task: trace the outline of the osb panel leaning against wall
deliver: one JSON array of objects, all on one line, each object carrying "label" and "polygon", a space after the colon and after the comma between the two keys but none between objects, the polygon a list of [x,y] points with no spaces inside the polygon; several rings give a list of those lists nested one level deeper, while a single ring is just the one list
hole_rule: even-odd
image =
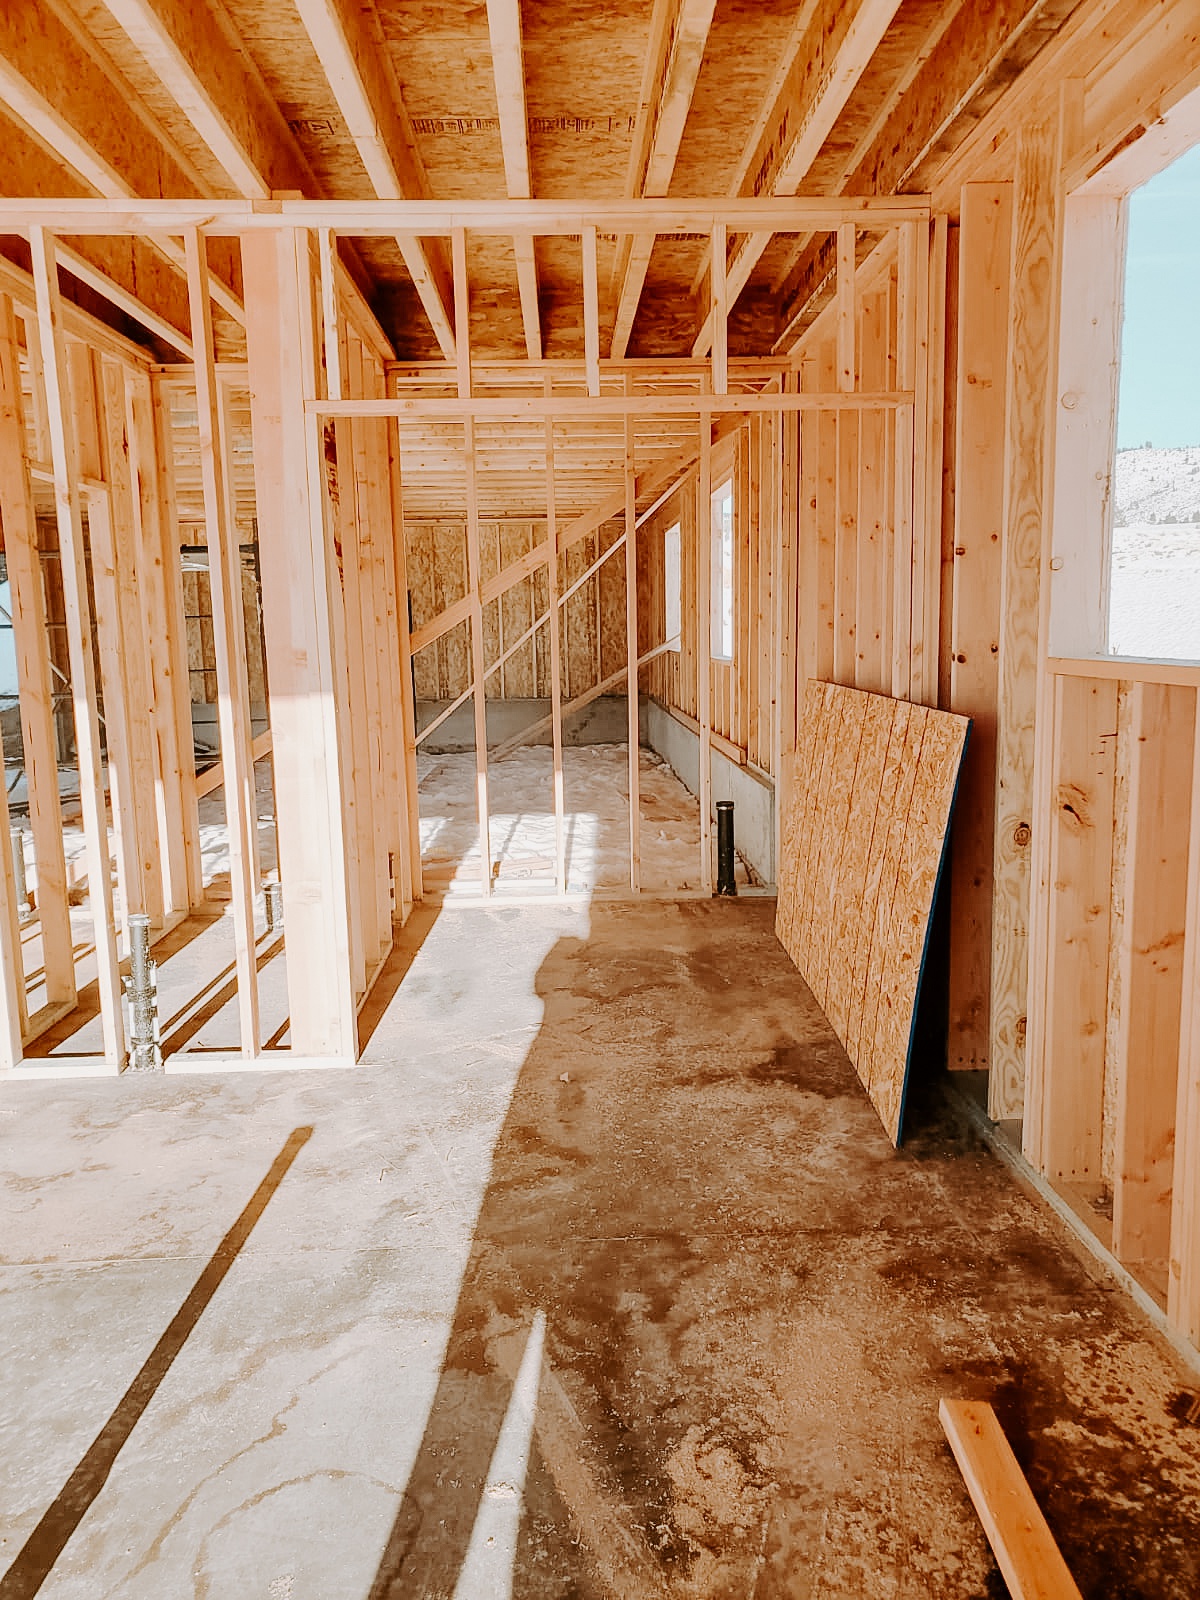
[{"label": "osb panel leaning against wall", "polygon": [[970,724],[964,717],[824,682],[808,682],[784,804],[776,932],[835,1029],[894,1143],[899,1143],[921,971],[959,771]]}]

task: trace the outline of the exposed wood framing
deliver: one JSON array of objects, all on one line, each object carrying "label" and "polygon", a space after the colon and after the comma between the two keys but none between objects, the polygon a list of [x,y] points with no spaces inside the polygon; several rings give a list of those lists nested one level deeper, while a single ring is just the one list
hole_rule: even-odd
[{"label": "exposed wood framing", "polygon": [[711,890],[713,883],[711,828],[711,677],[712,549],[712,435],[705,420],[700,428],[699,467],[696,485],[695,537],[697,574],[695,592],[696,638],[695,662],[697,715],[699,726],[700,882],[703,890]]},{"label": "exposed wood framing", "polygon": [[[715,0],[656,0],[650,31],[650,41],[626,186],[627,196],[666,196],[690,109],[715,8]],[[654,245],[654,234],[641,234],[623,238],[614,271],[616,313],[610,350],[613,360],[626,355]]]},{"label": "exposed wood framing", "polygon": [[1116,956],[1121,965],[1119,1030],[1116,1062],[1116,1143],[1113,1180],[1113,1251],[1123,1262],[1167,1263],[1171,1256],[1171,1217],[1180,1054],[1180,1022],[1188,886],[1178,864],[1187,855],[1191,802],[1191,756],[1196,734],[1196,691],[1180,686],[1138,684],[1131,687],[1132,702],[1123,897],[1123,934]]},{"label": "exposed wood framing", "polygon": [[991,918],[1003,500],[1005,377],[1009,331],[1008,290],[1011,253],[1011,184],[969,184],[962,192],[959,249],[960,271],[958,330],[957,484],[954,532],[950,707],[973,718],[972,735],[964,761],[961,801],[952,840],[952,877],[949,987],[951,1068],[982,1070],[988,1066],[991,983]]},{"label": "exposed wood framing", "polygon": [[[545,19],[509,0],[441,21],[491,74],[478,114],[409,118],[431,104],[426,30],[402,42],[387,7],[313,0],[242,39],[238,8],[171,0],[46,1],[0,20],[0,107],[11,122],[0,219],[0,495],[27,767],[34,904],[23,918],[10,866],[0,863],[0,1068],[10,1069],[81,987],[57,771],[70,757],[60,624],[65,611],[107,1072],[124,1066],[118,925],[138,909],[164,929],[204,900],[198,797],[226,788],[242,1057],[350,1063],[359,1049],[357,1013],[403,919],[423,893],[416,756],[471,701],[483,895],[493,891],[488,764],[549,729],[553,763],[556,892],[567,893],[563,720],[609,692],[626,693],[631,888],[639,888],[639,693],[696,737],[701,889],[712,888],[712,792],[724,777],[776,786],[775,861],[787,926],[807,918],[829,1017],[855,1045],[893,1035],[881,951],[904,944],[898,885],[867,885],[875,965],[844,993],[821,911],[848,860],[845,838],[784,817],[797,792],[834,792],[851,819],[883,722],[845,712],[845,695],[897,696],[894,779],[937,703],[975,721],[953,840],[949,937],[950,1065],[988,1070],[991,1115],[1021,1124],[1030,1162],[1081,1204],[1112,1186],[1113,1226],[1095,1229],[1191,1339],[1200,1339],[1200,873],[1195,664],[1108,657],[1108,564],[1127,195],[1200,136],[1200,38],[1190,0],[971,0],[797,4],[789,20],[707,0],[655,0],[627,57],[621,104],[640,87],[635,124],[562,128],[546,111]],[[273,762],[291,1036],[261,1037],[254,912],[260,883],[253,762]],[[734,498],[733,649],[713,659],[712,488],[730,481]],[[253,544],[256,518],[271,729],[252,741],[248,694],[259,642],[237,546]],[[196,782],[188,642],[198,692],[219,705],[224,759]],[[207,537],[213,611],[185,617],[179,549]],[[543,702],[523,732],[487,748],[489,700]],[[726,83],[726,45],[761,25],[777,42]],[[821,732],[801,724],[800,685],[837,679]],[[312,88],[287,100],[289,43]],[[53,487],[63,575],[48,583]],[[607,174],[607,197],[577,179],[585,160]],[[160,340],[184,361],[153,369]],[[397,334],[397,362],[371,307]]]},{"label": "exposed wood framing", "polygon": [[235,50],[210,7],[181,0],[103,0],[106,6],[220,165],[237,194],[266,198],[275,190],[305,189],[315,193],[314,181],[280,111],[243,52]]},{"label": "exposed wood framing", "polygon": [[246,240],[243,257],[247,300],[258,312],[248,323],[264,629],[272,697],[273,754],[280,875],[286,891],[288,989],[291,1045],[299,1055],[352,1060],[357,1054],[356,1000],[351,981],[351,889],[344,824],[344,648],[336,612],[337,572],[327,531],[323,440],[319,427],[305,418],[303,402],[317,390],[312,271],[307,242],[288,230]]},{"label": "exposed wood framing", "polygon": [[79,771],[105,1060],[111,1072],[124,1068],[126,1052],[111,879],[107,812],[101,767],[101,743],[81,501],[77,483],[76,448],[70,411],[65,332],[53,239],[38,227],[30,236],[54,481]]},{"label": "exposed wood framing", "polygon": [[594,224],[585,224],[582,232],[585,365],[588,395],[595,398],[600,392],[600,374],[599,363],[600,331],[597,254],[597,230]]},{"label": "exposed wood framing", "polygon": [[1039,1094],[1039,1125],[1029,1142],[1046,1174],[1073,1182],[1100,1181],[1104,1064],[1104,1024],[1108,978],[1108,900],[1112,869],[1113,789],[1115,776],[1116,684],[1064,677],[1056,680],[1052,831],[1050,867],[1053,886],[1048,910],[1049,936],[1054,953],[1053,994],[1048,994],[1044,1058],[1053,1064],[1052,1081],[1045,1081]]},{"label": "exposed wood framing", "polygon": [[[746,183],[753,194],[795,195],[898,9],[899,0],[858,0],[857,6],[836,8],[833,39],[821,37],[828,20],[819,8],[808,32],[798,41],[796,54],[772,116],[760,138]],[[729,268],[729,303],[738,298],[770,240],[770,234],[757,230],[744,238]],[[713,322],[710,312],[693,345],[693,354],[703,354],[712,346]]]},{"label": "exposed wood framing", "polygon": [[[366,35],[360,11],[343,0],[297,0],[297,8],[308,32],[376,195],[381,199],[420,198],[426,191],[425,177],[406,110],[387,82],[375,45]],[[454,325],[451,319],[451,295],[443,261],[416,234],[398,230],[395,238],[441,349],[448,357],[454,354]]]},{"label": "exposed wood framing", "polygon": [[562,699],[561,695],[562,655],[559,584],[560,566],[555,484],[554,423],[549,419],[545,422],[547,543],[550,547],[548,574],[552,739],[553,749],[553,799],[555,822],[555,883],[559,894],[566,894],[565,807],[562,743]]},{"label": "exposed wood framing", "polygon": [[630,862],[630,887],[636,894],[641,888],[640,812],[640,737],[638,665],[639,659],[637,569],[637,524],[636,497],[637,483],[633,418],[627,417],[625,423],[625,502],[624,513],[627,673],[626,677]]},{"label": "exposed wood framing", "polygon": [[[78,182],[107,201],[126,202],[145,192],[185,194],[198,191],[194,168],[145,111],[126,83],[81,43],[54,10],[46,6],[33,11],[21,7],[5,9],[0,27],[0,102]],[[150,233],[147,246],[182,274],[186,271],[182,249],[172,237]],[[243,316],[240,300],[226,281],[214,276],[211,290],[220,307],[237,321]],[[131,114],[142,124],[142,139],[131,142],[125,119]],[[134,171],[130,151],[136,149],[141,160]]]},{"label": "exposed wood framing", "polygon": [[[606,694],[628,679],[628,665],[623,665],[610,675],[587,690],[563,703],[561,715],[564,720]],[[552,716],[548,715],[531,723],[519,733],[493,747],[489,753],[493,761],[498,761],[513,750],[551,729]],[[642,653],[636,664],[639,670],[658,658],[669,647],[664,644],[652,648]]]},{"label": "exposed wood framing", "polygon": [[483,616],[480,594],[481,572],[478,506],[473,429],[473,421],[469,418],[463,423],[466,464],[466,484],[468,583],[471,604],[470,617],[472,680],[474,713],[477,817],[479,830],[481,889],[485,898],[491,895],[492,877],[488,791],[488,753]]},{"label": "exposed wood framing", "polygon": [[399,677],[401,696],[401,735],[403,743],[404,803],[404,870],[409,905],[422,897],[421,855],[412,661],[413,647],[409,624],[410,606],[410,587],[403,501],[401,452],[397,424],[388,423],[388,473],[391,492],[391,508],[396,586]]},{"label": "exposed wood framing", "polygon": [[[604,231],[710,233],[713,223],[723,220],[731,233],[833,229],[850,220],[875,232],[930,218],[930,202],[925,195],[825,199],[806,196],[753,199],[595,199],[586,202],[538,199],[518,201],[378,199],[366,202],[281,197],[267,203],[239,200],[12,199],[0,206],[5,225],[19,229],[41,225],[77,235],[182,231],[190,226],[213,238],[237,237],[289,227],[298,229],[330,227],[340,234],[366,238],[391,237],[402,230],[445,239],[457,228],[512,237],[519,234],[578,236],[589,223]],[[443,350],[447,359],[453,360],[453,347]]]},{"label": "exposed wood framing", "polygon": [[[21,389],[16,319],[10,297],[0,297],[0,505],[20,694],[20,712],[37,884],[37,907],[40,919],[48,1002],[74,1005],[76,985],[59,785],[52,674],[45,595],[34,509],[25,455],[25,421]],[[12,972],[24,970],[18,961]]]},{"label": "exposed wood framing", "polygon": [[159,560],[149,553],[150,564],[161,572],[167,640],[162,667],[164,680],[170,687],[170,702],[163,710],[173,727],[161,733],[164,774],[164,820],[172,835],[166,863],[170,908],[197,905],[203,897],[193,736],[189,690],[173,454],[170,433],[170,417],[162,386],[151,381],[150,402],[153,413],[153,441],[146,434],[145,394],[138,403],[140,422],[137,431],[139,463],[148,461],[151,450],[156,467],[153,486],[158,503]]},{"label": "exposed wood framing", "polygon": [[226,460],[222,446],[205,254],[198,236],[193,232],[185,238],[189,274],[202,477],[215,634],[222,758],[225,773],[224,792],[230,856],[230,884],[235,943],[241,1053],[251,1059],[258,1055],[261,1043],[254,919],[257,812],[252,761],[239,551],[230,525]]},{"label": "exposed wood framing", "polygon": [[996,827],[994,864],[989,1112],[996,1119],[1020,1115],[1024,1093],[1030,903],[1030,853],[1034,806],[1033,763],[1043,599],[1041,588],[1047,465],[1046,435],[1057,346],[1057,311],[1059,118],[1057,114],[1022,131],[1018,147],[1013,219],[1013,257],[1008,348],[997,739]]},{"label": "exposed wood framing", "polygon": [[[10,1072],[21,1064],[23,1035],[28,1023],[25,996],[24,965],[13,859],[11,846],[0,851],[0,1070]],[[5,842],[11,838],[11,832],[4,758],[0,749],[0,782],[4,782],[4,792],[0,799],[0,826]]]},{"label": "exposed wood framing", "polygon": [[[510,198],[528,198],[532,195],[528,141],[528,122],[519,0],[486,0],[507,192]],[[542,347],[535,252],[532,237],[513,241],[527,355],[531,361],[541,359]]]}]

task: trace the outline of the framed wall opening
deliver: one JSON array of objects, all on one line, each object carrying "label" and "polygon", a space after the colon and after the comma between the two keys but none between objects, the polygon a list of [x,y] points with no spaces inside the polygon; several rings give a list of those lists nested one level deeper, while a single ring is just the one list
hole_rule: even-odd
[{"label": "framed wall opening", "polygon": [[1200,660],[1200,323],[1195,316],[1195,285],[1200,279],[1200,148],[1198,144],[1128,195],[1117,433],[1113,485],[1113,526],[1110,556],[1107,646],[1112,655]]},{"label": "framed wall opening", "polygon": [[[1200,982],[1200,741],[1196,735],[1200,664],[1179,657],[1191,639],[1163,627],[1167,587],[1186,590],[1194,549],[1189,458],[1183,445],[1154,445],[1155,427],[1193,428],[1196,412],[1177,402],[1165,411],[1149,386],[1162,379],[1162,357],[1130,344],[1146,334],[1145,295],[1154,291],[1146,234],[1133,235],[1138,195],[1171,194],[1173,162],[1192,184],[1200,133],[1200,94],[1191,94],[1162,122],[1071,193],[1065,202],[1051,540],[1045,555],[1050,588],[1047,644],[1039,686],[1028,1066],[1022,1149],[1082,1222],[1184,1336],[1196,1340],[1200,1325],[1200,1022],[1195,999]],[[1187,509],[1190,518],[1161,524],[1129,513],[1137,504],[1152,511],[1156,496],[1164,509]],[[1124,345],[1130,387],[1122,377],[1122,321],[1127,295],[1132,295]],[[1140,502],[1129,485],[1145,466]]]}]

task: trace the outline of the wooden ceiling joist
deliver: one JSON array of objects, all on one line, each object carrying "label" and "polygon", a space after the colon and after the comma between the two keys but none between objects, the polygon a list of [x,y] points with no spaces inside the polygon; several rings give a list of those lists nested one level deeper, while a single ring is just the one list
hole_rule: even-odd
[{"label": "wooden ceiling joist", "polygon": [[57,261],[61,267],[189,360],[194,356],[191,339],[154,310],[98,269],[81,254],[60,240],[56,248]]},{"label": "wooden ceiling joist", "polygon": [[[699,74],[715,7],[715,0],[658,0],[651,22],[650,47],[626,189],[629,198],[667,195]],[[640,235],[622,239],[614,280],[616,284],[616,313],[610,352],[613,359],[622,359],[626,354],[654,244],[653,236]]]},{"label": "wooden ceiling joist", "polygon": [[[361,17],[342,0],[296,0],[297,8],[375,192],[380,199],[418,199],[426,193],[425,177],[408,114],[389,84],[377,50],[363,28]],[[456,352],[451,308],[452,291],[446,266],[436,246],[431,247],[411,233],[397,232],[396,239],[415,288],[443,353],[451,359]]]},{"label": "wooden ceiling joist", "polygon": [[[523,52],[519,0],[486,0],[507,194],[512,198],[526,199],[532,196]],[[517,275],[527,355],[530,360],[540,360],[542,347],[535,252],[532,237],[514,240]]]},{"label": "wooden ceiling joist", "polygon": [[233,192],[248,197],[266,197],[274,190],[317,191],[312,175],[279,109],[242,51],[236,51],[207,4],[192,0],[102,0],[106,7],[187,119],[227,177]]},{"label": "wooden ceiling joist", "polygon": [[99,48],[49,4],[0,6],[0,96],[13,114],[99,195],[201,194],[203,190],[199,175],[185,152],[167,134]]},{"label": "wooden ceiling joist", "polygon": [[[860,0],[852,16],[842,7],[835,8],[831,33],[827,16],[819,11],[801,41],[773,113],[765,127],[743,184],[755,195],[794,195],[833,129],[850,96],[879,45],[900,6],[900,0]],[[728,265],[727,278],[728,305],[732,308],[772,237],[765,231],[753,231],[741,241]],[[693,354],[703,355],[712,347],[713,317],[708,314],[693,344]]]},{"label": "wooden ceiling joist", "polygon": [[[979,0],[961,0],[942,9],[925,38],[828,181],[835,189],[900,188],[918,179],[933,154],[960,121],[975,121],[981,103],[999,80],[1011,78],[1015,53],[1027,60],[1040,31],[1058,24],[1078,0],[1021,0],[1013,7],[996,7]],[[772,281],[781,323],[774,350],[792,356],[811,331],[831,281],[828,241],[803,233]]]},{"label": "wooden ceiling joist", "polygon": [[[245,51],[236,48],[225,28],[207,5],[177,0],[104,0],[104,4],[223,171],[233,192],[246,199],[264,199],[278,191],[319,195],[320,188],[299,144]],[[382,358],[391,352],[351,275],[338,261],[338,284],[357,306],[362,331]],[[190,340],[174,341],[177,348],[190,353]],[[139,313],[122,306],[157,332]]]},{"label": "wooden ceiling joist", "polygon": [[[164,194],[197,194],[195,171],[96,49],[87,50],[51,7],[0,7],[0,99],[10,114],[57,161],[102,199],[123,201]],[[213,277],[211,287],[215,302],[238,322],[245,321],[241,303],[228,285]],[[162,235],[149,238],[150,246],[182,274],[186,271],[182,249],[174,239]],[[130,114],[146,137],[138,138],[129,125]],[[102,280],[92,286],[105,293]]]},{"label": "wooden ceiling joist", "polygon": [[995,99],[1077,7],[1081,0],[1014,0],[1001,6],[990,0],[967,0],[920,68],[910,88],[881,131],[873,147],[851,177],[850,188],[866,184],[889,191],[918,183],[926,164],[942,146],[953,142],[953,130],[961,124],[975,124],[990,100]]},{"label": "wooden ceiling joist", "polygon": [[[841,193],[876,144],[883,130],[912,87],[921,70],[962,8],[966,0],[948,0],[934,9],[928,30],[886,92],[878,101],[858,136],[825,179],[831,192]],[[811,232],[800,235],[772,280],[771,291],[778,298],[783,325],[774,347],[777,351],[790,352],[803,331],[802,314],[807,308],[807,298],[797,299],[794,289],[796,273],[807,260],[813,241]]]}]

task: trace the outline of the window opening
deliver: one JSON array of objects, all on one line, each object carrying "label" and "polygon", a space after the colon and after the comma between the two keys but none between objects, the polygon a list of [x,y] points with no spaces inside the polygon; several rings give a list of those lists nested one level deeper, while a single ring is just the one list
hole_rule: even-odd
[{"label": "window opening", "polygon": [[678,522],[666,529],[664,539],[665,634],[665,641],[675,652],[681,649],[682,602],[681,528]]},{"label": "window opening", "polygon": [[733,654],[733,487],[731,479],[719,487],[711,497],[711,613],[710,654],[714,660],[731,661]]},{"label": "window opening", "polygon": [[1195,317],[1195,285],[1200,276],[1200,149],[1198,145],[1131,194],[1129,204],[1109,593],[1108,648],[1116,655],[1200,660],[1200,320]]}]

